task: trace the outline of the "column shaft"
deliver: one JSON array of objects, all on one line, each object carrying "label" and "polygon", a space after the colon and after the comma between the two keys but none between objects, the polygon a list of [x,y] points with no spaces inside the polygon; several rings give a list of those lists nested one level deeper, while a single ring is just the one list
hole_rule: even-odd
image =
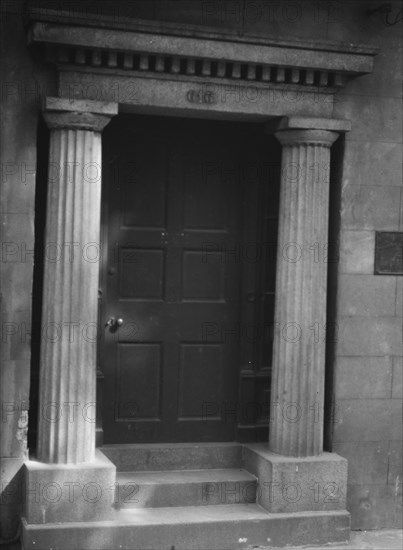
[{"label": "column shaft", "polygon": [[275,316],[275,336],[273,354],[269,447],[271,451],[283,455],[299,457],[320,455],[323,450],[323,421],[326,323],[328,221],[330,146],[338,136],[336,132],[317,130],[289,130],[276,133],[276,136],[283,145],[276,285]]},{"label": "column shaft", "polygon": [[38,460],[49,463],[79,463],[93,461],[95,449],[95,400],[96,378],[97,296],[99,282],[101,187],[101,130],[110,120],[109,116],[80,113],[52,113],[45,114],[45,119],[51,128],[45,245],[44,284],[43,290],[38,449]]}]

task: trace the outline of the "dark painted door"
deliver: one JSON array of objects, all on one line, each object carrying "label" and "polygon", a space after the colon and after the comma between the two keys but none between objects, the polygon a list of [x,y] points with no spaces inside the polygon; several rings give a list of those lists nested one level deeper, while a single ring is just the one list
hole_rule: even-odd
[{"label": "dark painted door", "polygon": [[241,241],[244,229],[247,181],[237,173],[238,162],[248,147],[246,136],[234,131],[234,124],[134,116],[116,118],[104,135],[104,222],[102,300],[102,325],[112,318],[122,320],[123,324],[104,327],[100,350],[100,360],[104,376],[102,409],[105,442],[153,442],[230,441],[236,439],[236,415],[226,413],[237,403],[239,373],[240,341],[233,330],[241,315],[242,266],[233,253]]}]

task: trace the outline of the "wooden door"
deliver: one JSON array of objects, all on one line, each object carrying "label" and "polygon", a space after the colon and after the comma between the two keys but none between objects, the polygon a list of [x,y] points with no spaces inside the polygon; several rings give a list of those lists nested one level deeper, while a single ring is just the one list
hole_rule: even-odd
[{"label": "wooden door", "polygon": [[234,124],[167,118],[128,116],[116,118],[104,134],[104,224],[102,296],[102,325],[111,319],[122,320],[104,328],[100,348],[100,361],[104,375],[102,415],[105,442],[162,442],[229,441],[236,439],[236,415],[227,413],[237,405],[241,340],[232,329],[240,322],[244,265],[233,255],[244,235],[247,198],[253,192],[237,171],[239,160],[248,148],[247,137],[234,130]]}]

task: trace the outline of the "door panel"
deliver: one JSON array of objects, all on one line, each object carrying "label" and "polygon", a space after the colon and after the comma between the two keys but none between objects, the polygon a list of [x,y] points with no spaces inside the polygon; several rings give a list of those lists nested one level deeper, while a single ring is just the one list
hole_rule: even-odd
[{"label": "door panel", "polygon": [[237,414],[226,414],[237,406],[241,341],[226,331],[240,321],[244,270],[241,261],[231,261],[231,254],[242,241],[246,216],[245,193],[256,195],[247,179],[240,177],[236,168],[247,147],[247,140],[224,123],[129,116],[115,119],[104,134],[104,241],[107,254],[102,280],[103,300],[102,316],[104,321],[112,317],[124,319],[121,327],[106,327],[99,348],[104,377],[103,425],[106,442],[230,441],[236,439]]}]

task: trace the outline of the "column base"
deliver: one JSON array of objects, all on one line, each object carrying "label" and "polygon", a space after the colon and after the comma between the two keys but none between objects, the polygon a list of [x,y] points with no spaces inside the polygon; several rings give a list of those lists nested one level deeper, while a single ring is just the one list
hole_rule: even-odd
[{"label": "column base", "polygon": [[325,512],[346,510],[347,478],[347,460],[335,453],[324,453],[320,456],[299,458],[278,455],[269,451],[267,444],[253,444],[244,446],[244,467],[258,478],[257,500],[260,505],[270,512],[275,513],[286,513],[312,511],[321,511]]},{"label": "column base", "polygon": [[94,462],[78,464],[49,464],[33,461],[25,461],[25,491],[24,495],[25,513],[25,519],[28,524],[38,524],[66,522],[80,522],[106,519],[110,516],[115,497],[116,467],[104,454],[97,450]]}]

